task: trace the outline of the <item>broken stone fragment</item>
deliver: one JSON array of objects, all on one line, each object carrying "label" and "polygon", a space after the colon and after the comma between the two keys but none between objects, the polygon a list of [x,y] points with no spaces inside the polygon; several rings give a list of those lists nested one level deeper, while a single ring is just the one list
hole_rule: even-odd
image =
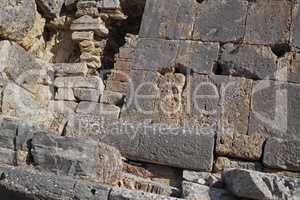
[{"label": "broken stone fragment", "polygon": [[253,170],[262,171],[262,164],[261,166],[260,162],[251,162],[236,160],[237,159],[232,159],[225,157],[219,157],[215,160],[214,165],[214,171],[217,172],[222,171],[229,168],[233,168],[246,169]]},{"label": "broken stone fragment", "polygon": [[27,1],[13,0],[8,1],[6,0],[1,0],[0,3],[0,37],[15,41],[20,41],[31,31],[34,26],[35,21],[37,13],[36,5],[34,0],[25,0]]},{"label": "broken stone fragment", "polygon": [[259,1],[255,2],[252,2],[249,9],[247,19],[246,26],[245,37],[244,41],[249,44],[259,44],[268,45],[287,43],[289,39],[290,30],[289,32],[291,20],[291,14],[292,2],[288,1]]},{"label": "broken stone fragment", "polygon": [[266,199],[298,199],[300,190],[300,179],[281,176],[249,170],[239,169],[231,169],[224,171],[223,175],[226,184],[226,188],[231,192],[238,197],[245,198],[255,199],[259,200]]},{"label": "broken stone fragment", "polygon": [[88,71],[88,69],[85,63],[55,63],[53,66],[54,71],[56,76],[71,76],[69,75],[76,76],[86,76]]},{"label": "broken stone fragment", "polygon": [[5,166],[0,166],[0,172],[2,176],[0,183],[1,188],[1,199],[5,200],[18,199],[30,200],[31,199],[44,199],[61,200],[62,198],[67,199],[78,199],[87,200],[95,198],[103,200],[107,200],[109,197],[110,188],[106,186],[99,185],[99,183],[93,182],[83,181],[64,176],[57,176],[51,173],[39,172],[35,170],[29,169],[11,167]]},{"label": "broken stone fragment", "polygon": [[56,17],[60,16],[61,10],[65,0],[37,0],[37,5],[40,12],[42,13],[43,17],[51,19]]},{"label": "broken stone fragment", "polygon": [[104,22],[100,17],[96,18],[90,17],[92,16],[85,15],[73,21],[70,28],[73,31],[94,31],[95,34],[101,37],[105,37],[108,35],[109,31],[106,27]]},{"label": "broken stone fragment", "polygon": [[57,93],[55,95],[55,100],[61,100],[70,101],[74,101],[76,100],[74,96],[73,89],[71,88],[58,88]]},{"label": "broken stone fragment", "polygon": [[100,77],[93,76],[91,77],[87,77],[76,76],[72,77],[60,77],[56,78],[54,82],[54,86],[60,88],[88,88],[104,90],[101,88],[104,88],[104,85]]},{"label": "broken stone fragment", "polygon": [[265,139],[265,137],[258,135],[249,136],[247,135],[236,135],[232,136],[228,135],[218,135],[216,145],[216,151],[217,155],[223,156],[227,156],[235,158],[240,158],[246,160],[260,160],[261,157],[263,152],[263,146]]},{"label": "broken stone fragment", "polygon": [[268,138],[265,145],[264,150],[263,162],[266,167],[278,169],[289,170],[291,171],[300,172],[300,141],[296,140],[288,140],[276,138]]},{"label": "broken stone fragment", "polygon": [[74,94],[75,98],[81,101],[87,101],[98,102],[101,94],[104,92],[97,89],[81,88],[74,88],[73,91],[74,89]]},{"label": "broken stone fragment", "polygon": [[119,107],[114,105],[104,104],[99,103],[82,101],[83,102],[80,102],[76,110],[77,113],[85,114],[89,114],[98,115],[107,118],[111,119],[115,119],[115,120],[119,119],[120,109]]},{"label": "broken stone fragment", "polygon": [[121,179],[122,169],[122,161],[120,153],[116,149],[105,144],[99,143],[92,139],[85,139],[65,137],[55,137],[45,134],[36,134],[33,138],[31,142],[32,147],[31,152],[35,166],[38,169],[62,175],[94,179],[99,182],[114,185]]}]

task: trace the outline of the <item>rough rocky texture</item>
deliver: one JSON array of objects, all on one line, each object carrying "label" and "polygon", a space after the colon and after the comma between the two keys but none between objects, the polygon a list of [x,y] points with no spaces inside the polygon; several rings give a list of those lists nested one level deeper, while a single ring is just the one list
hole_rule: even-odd
[{"label": "rough rocky texture", "polygon": [[300,19],[300,15],[299,6],[300,6],[299,2],[295,5],[294,6],[293,13],[293,17],[292,22],[293,20],[292,27],[292,45],[297,48],[300,49],[300,38],[298,32],[299,34],[300,28],[299,23]]},{"label": "rough rocky texture", "polygon": [[263,152],[263,146],[265,139],[264,137],[257,135],[252,136],[242,135],[233,136],[227,135],[218,135],[217,141],[216,144],[216,153],[219,155],[245,159],[248,160],[260,160],[261,157]]},{"label": "rough rocky texture", "polygon": [[219,157],[215,160],[214,167],[214,171],[217,172],[222,171],[229,168],[247,169],[252,170],[262,171],[262,165],[258,162],[253,162],[241,161],[236,159],[232,159],[225,157]]},{"label": "rough rocky texture", "polygon": [[119,117],[120,112],[120,108],[116,106],[98,103],[83,101],[81,102],[80,102],[76,110],[77,113],[84,114],[90,114],[102,117],[109,118],[113,120],[117,120]]},{"label": "rough rocky texture", "polygon": [[74,76],[70,77],[60,77],[56,78],[53,85],[59,88],[90,88],[103,90],[103,88],[104,86],[102,81],[101,78],[94,76],[96,77],[85,77],[77,76]]},{"label": "rough rocky texture", "polygon": [[183,173],[183,179],[186,181],[209,186],[218,187],[222,186],[222,181],[221,174],[204,172],[200,172],[184,170]]},{"label": "rough rocky texture", "polygon": [[16,0],[11,0],[9,1],[5,0],[1,0],[0,5],[0,37],[2,38],[6,38],[15,41],[19,41],[26,37],[26,36],[31,30],[33,28],[37,13],[35,1],[33,0],[24,1]]},{"label": "rough rocky texture", "polygon": [[37,5],[39,10],[42,14],[44,17],[49,18],[51,19],[59,16],[63,5],[65,0],[37,0]]},{"label": "rough rocky texture", "polygon": [[273,138],[269,138],[266,143],[265,145],[263,162],[265,166],[272,168],[276,168],[293,171],[299,172],[300,170],[300,141],[296,140],[288,140]]},{"label": "rough rocky texture", "polygon": [[88,70],[88,69],[85,63],[57,63],[53,66],[56,77],[57,76],[71,76],[69,75],[76,76],[85,76],[87,74]]},{"label": "rough rocky texture", "polygon": [[300,179],[293,179],[286,177],[263,173],[249,170],[236,169],[232,169],[224,172],[224,177],[227,188],[235,195],[239,197],[249,198],[258,200],[263,199],[296,199],[299,197],[300,183]]}]

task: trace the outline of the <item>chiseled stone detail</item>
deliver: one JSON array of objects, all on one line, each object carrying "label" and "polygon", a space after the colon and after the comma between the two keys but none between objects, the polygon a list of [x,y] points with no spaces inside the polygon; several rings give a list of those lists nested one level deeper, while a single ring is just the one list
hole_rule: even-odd
[{"label": "chiseled stone detail", "polygon": [[264,151],[263,162],[266,167],[278,169],[288,170],[298,172],[300,171],[300,141],[298,140],[287,140],[275,138],[269,138],[266,142],[264,149]]}]

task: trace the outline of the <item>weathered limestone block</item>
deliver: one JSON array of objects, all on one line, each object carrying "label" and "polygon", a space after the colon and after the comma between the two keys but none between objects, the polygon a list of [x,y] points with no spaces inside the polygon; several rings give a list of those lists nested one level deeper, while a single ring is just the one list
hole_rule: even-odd
[{"label": "weathered limestone block", "polygon": [[0,137],[0,163],[11,165],[16,165],[16,154],[17,156],[15,149],[16,134],[16,130],[6,129],[2,129],[2,127],[1,126]]},{"label": "weathered limestone block", "polygon": [[[195,18],[193,32],[193,39],[199,39],[205,41],[218,41],[225,42],[236,41],[240,41],[243,37],[245,26],[247,11],[248,1],[244,0],[231,0],[227,1],[217,0],[212,1],[208,0],[200,1],[195,9]],[[236,12],[232,12],[233,9]]]},{"label": "weathered limestone block", "polygon": [[121,179],[122,167],[122,162],[120,153],[116,149],[105,144],[99,143],[92,139],[80,139],[68,137],[55,137],[45,134],[36,134],[33,138],[31,143],[32,147],[31,152],[34,162],[36,168],[62,175],[87,178],[95,179],[100,182],[108,184],[116,184]]},{"label": "weathered limestone block", "polygon": [[48,110],[50,110],[52,112],[56,112],[68,115],[74,113],[78,104],[78,103],[71,101],[50,101],[48,106]]},{"label": "weathered limestone block", "polygon": [[214,165],[214,172],[217,172],[225,170],[223,169],[233,168],[246,169],[253,170],[262,171],[262,165],[258,162],[250,162],[237,160],[224,157],[219,157],[215,160]]},{"label": "weathered limestone block", "polygon": [[282,138],[290,140],[300,140],[299,128],[300,126],[299,121],[300,109],[299,104],[300,92],[300,85],[291,83],[269,81],[265,80],[266,81],[258,81],[253,85],[251,109],[249,125],[249,135],[258,134],[264,135],[268,137],[275,137]]},{"label": "weathered limestone block", "polygon": [[250,6],[247,19],[245,37],[244,41],[249,44],[279,44],[288,42],[289,38],[289,29],[291,21],[291,14],[292,2],[284,0],[285,1],[261,1],[253,2]]},{"label": "weathered limestone block", "polygon": [[187,83],[183,95],[185,99],[184,110],[185,114],[183,120],[186,125],[194,127],[211,127],[215,129],[220,133],[229,134],[247,134],[250,103],[252,81],[247,79],[241,78],[222,76],[217,75],[211,76],[199,75],[195,74],[187,79]]},{"label": "weathered limestone block", "polygon": [[108,90],[104,90],[103,94],[102,94],[100,99],[100,103],[107,104],[118,105],[122,103],[124,99],[125,95],[121,93],[117,92],[113,92]]},{"label": "weathered limestone block", "polygon": [[[0,41],[0,56],[1,54],[0,63],[0,71],[5,81],[12,80],[19,85],[22,85],[28,90],[33,91],[38,84],[46,84],[44,85],[52,84],[53,78],[53,74],[51,74],[51,68],[48,66],[43,66],[36,60],[31,56],[21,47],[15,43],[7,40],[3,40],[5,41]],[[25,82],[27,84],[24,86]]]},{"label": "weathered limestone block", "polygon": [[174,68],[178,67],[182,67],[186,69],[190,69],[196,72],[204,74],[208,74],[212,73],[213,66],[218,57],[219,45],[215,43],[205,43],[193,41],[173,41],[157,39],[139,39],[139,41],[135,53],[135,57],[136,59],[133,66],[133,69],[153,70],[160,70]]},{"label": "weathered limestone block", "polygon": [[260,46],[247,45],[243,45],[225,44],[223,48],[224,48],[223,52],[220,59],[218,69],[221,73],[225,75],[229,75],[240,76],[252,79],[274,79],[275,73],[277,68],[276,65],[276,57],[273,53],[270,47]]},{"label": "weathered limestone block", "polygon": [[3,177],[0,182],[1,199],[5,200],[18,199],[30,200],[33,199],[46,199],[61,200],[62,198],[70,200],[73,199],[77,199],[88,200],[93,198],[107,200],[109,195],[110,189],[109,187],[100,185],[94,182],[89,182],[72,179],[68,177],[60,176],[53,175],[52,173],[38,172],[34,170],[9,167],[5,166],[1,166],[0,171]]},{"label": "weathered limestone block", "polygon": [[73,21],[70,28],[73,31],[94,31],[95,34],[101,37],[106,37],[109,31],[106,27],[104,22],[100,17],[96,18],[86,15],[83,16]]},{"label": "weathered limestone block", "polygon": [[263,136],[259,135],[247,136],[249,135],[235,135],[231,136],[229,135],[220,134],[217,139],[216,146],[216,151],[217,155],[223,156],[227,156],[236,158],[240,158],[246,160],[260,160],[261,157],[263,152],[263,145],[265,141],[265,139]]},{"label": "weathered limestone block", "polygon": [[55,100],[59,100],[74,101],[76,100],[74,96],[74,93],[72,88],[58,88],[57,93],[55,95]]},{"label": "weathered limestone block", "polygon": [[121,120],[114,122],[102,119],[101,116],[89,115],[85,115],[81,114],[74,117],[74,119],[69,121],[66,130],[66,134],[75,136],[80,135],[88,135],[97,136],[101,141],[119,149],[123,156],[133,160],[137,160],[182,168],[198,170],[209,171],[212,169],[214,144],[214,131],[210,129],[192,129],[178,128],[162,125],[152,125],[136,122],[125,122]]},{"label": "weathered limestone block", "polygon": [[293,24],[292,22],[291,35],[291,44],[295,47],[299,49],[300,49],[300,35],[299,37],[300,29],[300,4],[298,1],[298,3],[294,5],[292,19]]},{"label": "weathered limestone block", "polygon": [[102,90],[104,87],[104,85],[102,79],[99,77],[94,76],[92,77],[83,77],[77,76],[75,77],[59,77],[54,80],[54,86],[60,88],[87,88],[98,89]]},{"label": "weathered limestone block", "polygon": [[87,101],[98,102],[101,94],[104,92],[97,89],[81,88],[74,88],[74,94],[75,98],[81,101]]},{"label": "weathered limestone block", "polygon": [[112,188],[109,198],[111,200],[181,200],[178,198],[171,197],[165,196],[163,196],[155,194],[143,192],[142,191],[130,190],[122,188]]},{"label": "weathered limestone block", "polygon": [[37,0],[37,5],[40,12],[42,13],[43,17],[53,19],[51,18],[59,17],[60,15],[61,10],[65,0]]},{"label": "weathered limestone block", "polygon": [[84,101],[80,102],[76,110],[77,113],[85,114],[89,114],[98,115],[107,118],[116,120],[119,119],[120,109],[118,106],[105,104],[98,103],[94,102],[89,102]]},{"label": "weathered limestone block", "polygon": [[35,96],[26,90],[10,82],[5,88],[3,92],[2,112],[7,115],[10,116],[23,118],[27,120],[31,120],[35,123],[39,125],[41,129],[45,129],[50,131],[55,134],[61,134],[67,121],[63,116],[56,113],[50,112],[45,105],[35,99]]},{"label": "weathered limestone block", "polygon": [[106,87],[105,89],[115,92],[120,92],[118,93],[126,94],[126,92],[128,89],[128,84],[127,82],[113,81],[109,81],[107,82],[106,83]]},{"label": "weathered limestone block", "polygon": [[34,25],[37,13],[35,1],[33,0],[22,1],[18,0],[11,0],[9,1],[5,0],[1,0],[0,3],[0,37],[2,38],[6,38],[10,40],[20,41],[21,40],[30,32]]},{"label": "weathered limestone block", "polygon": [[55,76],[86,76],[88,71],[88,69],[85,63],[57,63],[53,65],[54,73],[55,71]]},{"label": "weathered limestone block", "polygon": [[296,52],[291,52],[293,53],[288,53],[283,57],[278,59],[278,67],[276,76],[276,80],[285,81],[285,82],[300,83],[300,54]]},{"label": "weathered limestone block", "polygon": [[94,38],[94,32],[92,31],[87,31],[85,32],[73,32],[72,35],[72,40],[76,42],[80,42],[86,40],[93,40]]},{"label": "weathered limestone block", "polygon": [[229,189],[232,193],[238,197],[242,197],[247,198],[260,200],[263,199],[298,199],[300,195],[300,179],[294,178],[290,178],[282,176],[279,176],[272,174],[263,173],[255,171],[238,169],[231,169],[224,172],[223,174],[227,189]]},{"label": "weathered limestone block", "polygon": [[203,185],[218,187],[223,185],[222,180],[221,174],[204,172],[199,172],[193,171],[183,170],[183,179],[186,181],[195,183]]},{"label": "weathered limestone block", "polygon": [[161,184],[157,182],[153,181],[149,179],[144,178],[133,175],[131,174],[125,173],[123,174],[123,178],[120,182],[119,185],[128,189],[135,190],[140,190],[146,192],[153,193],[161,195],[170,196],[170,195],[175,193],[176,191],[178,194],[178,189],[170,186]]},{"label": "weathered limestone block", "polygon": [[187,39],[191,38],[192,33],[193,29],[193,0],[189,0],[183,1],[179,0],[175,0],[171,2],[166,0],[150,0],[146,2],[144,15],[139,35],[142,38],[150,38],[175,39]]},{"label": "weathered limestone block", "polygon": [[97,6],[98,8],[109,9],[119,9],[121,8],[120,1],[118,0],[101,0],[103,1],[99,1],[97,2]]},{"label": "weathered limestone block", "polygon": [[287,170],[299,172],[300,170],[300,141],[298,140],[288,140],[273,138],[268,138],[264,148],[263,164],[267,167],[278,169],[282,169]]}]

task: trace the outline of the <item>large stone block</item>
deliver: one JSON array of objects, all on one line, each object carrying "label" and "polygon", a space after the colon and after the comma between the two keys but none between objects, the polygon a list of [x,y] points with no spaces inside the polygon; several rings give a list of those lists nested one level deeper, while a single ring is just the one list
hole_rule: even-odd
[{"label": "large stone block", "polygon": [[259,160],[262,156],[263,150],[263,146],[265,139],[265,138],[259,135],[250,136],[246,135],[238,135],[234,136],[226,135],[223,134],[218,136],[216,144],[216,151],[217,155],[226,156],[244,159],[245,160]]},{"label": "large stone block", "polygon": [[291,37],[291,44],[295,47],[299,49],[300,49],[300,17],[300,2],[298,2],[298,3],[294,5],[293,11],[292,22]]},{"label": "large stone block", "polygon": [[101,78],[95,76],[93,77],[87,77],[75,76],[73,77],[60,77],[56,78],[54,82],[54,86],[60,88],[89,88],[98,89],[102,89],[105,87]]},{"label": "large stone block", "polygon": [[208,74],[212,73],[214,65],[218,57],[219,45],[215,43],[205,43],[194,41],[182,41],[176,40],[168,41],[170,40],[152,39],[140,39],[137,46],[135,53],[135,61],[133,67],[134,69],[153,70],[161,70],[175,68],[181,68],[193,70],[195,72],[203,74]]},{"label": "large stone block", "polygon": [[9,167],[5,166],[1,166],[0,170],[2,177],[0,184],[1,199],[5,200],[20,199],[28,200],[37,199],[44,199],[61,200],[62,198],[70,200],[73,199],[78,199],[85,200],[96,199],[107,200],[110,192],[110,188],[106,186],[99,185],[99,183],[83,181],[78,180],[63,176],[57,176],[53,174],[43,172],[41,173],[34,170]]},{"label": "large stone block", "polygon": [[103,117],[116,120],[119,119],[120,109],[118,106],[105,104],[100,103],[81,101],[83,102],[80,102],[76,110],[77,113],[85,114],[89,114],[98,115],[102,117]]},{"label": "large stone block", "polygon": [[61,100],[70,101],[74,101],[76,100],[74,96],[74,93],[72,88],[58,88],[57,93],[55,95],[55,100]]},{"label": "large stone block", "polygon": [[222,74],[227,75],[239,76],[248,78],[253,79],[274,79],[275,73],[277,69],[276,62],[277,57],[273,53],[270,47],[261,46],[245,45],[235,45],[230,43],[223,46],[224,49],[219,62],[219,68],[217,71]]},{"label": "large stone block", "polygon": [[[205,1],[200,1],[195,10],[196,10],[194,25],[193,30],[193,39],[199,39],[203,41],[218,41],[222,42],[239,41],[243,39],[243,37],[247,12],[248,1],[244,0],[231,0],[227,1],[217,0],[212,1],[208,0],[203,0]],[[231,12],[234,10],[236,12]]]},{"label": "large stone block", "polygon": [[294,140],[300,138],[299,129],[299,121],[300,109],[299,104],[300,92],[300,86],[297,84],[273,81],[258,81],[253,84],[251,109],[249,125],[249,135],[257,134]]},{"label": "large stone block", "polygon": [[23,1],[17,0],[11,0],[9,1],[5,0],[1,0],[0,3],[0,34],[1,38],[6,38],[12,40],[17,40],[19,41],[29,34],[29,32],[33,29],[37,13],[36,5],[34,0]]},{"label": "large stone block", "polygon": [[36,168],[62,175],[95,179],[100,182],[108,184],[116,184],[121,179],[122,165],[122,161],[120,153],[116,149],[105,144],[99,143],[92,139],[85,139],[66,137],[54,137],[44,134],[36,134],[33,138],[31,142],[32,147],[31,152],[34,162]]},{"label": "large stone block", "polygon": [[193,7],[194,1],[192,0],[180,1],[182,0],[175,0],[171,2],[166,0],[150,0],[146,2],[145,10],[140,31],[139,35],[143,38],[151,38],[176,39],[187,39],[191,38],[192,33],[193,29]]},{"label": "large stone block", "polygon": [[300,170],[300,141],[298,140],[286,140],[274,138],[269,138],[266,143],[264,149],[264,151],[263,162],[265,166],[271,168],[287,170],[299,172]]},{"label": "large stone block", "polygon": [[38,0],[36,1],[40,12],[42,13],[43,17],[49,18],[52,19],[52,18],[59,17],[60,15],[61,10],[65,1],[66,0]]},{"label": "large stone block", "polygon": [[224,172],[223,174],[227,189],[229,189],[232,193],[238,197],[243,198],[258,199],[256,200],[267,199],[299,199],[300,195],[300,179],[281,176],[279,176],[272,174],[263,173],[255,171],[238,169],[231,169]]},{"label": "large stone block", "polygon": [[55,63],[53,67],[56,76],[86,76],[87,72],[88,74],[88,69],[85,63]]},{"label": "large stone block", "polygon": [[250,6],[248,14],[246,25],[245,37],[244,41],[249,44],[265,44],[263,45],[272,44],[279,44],[288,42],[289,38],[289,33],[290,35],[289,29],[291,21],[291,14],[292,2],[287,0],[279,1],[273,1],[268,0],[266,1],[259,1],[253,2]]},{"label": "large stone block", "polygon": [[81,101],[87,101],[98,102],[100,97],[100,94],[104,93],[98,89],[81,88],[74,88],[74,95],[76,98],[77,99]]},{"label": "large stone block", "polygon": [[294,83],[300,83],[300,54],[296,52],[291,52],[286,54],[285,55],[285,56],[278,59],[278,67],[276,75],[276,80]]},{"label": "large stone block", "polygon": [[136,122],[126,122],[122,121],[113,122],[105,120],[98,116],[88,115],[77,115],[74,119],[69,122],[67,126],[67,135],[84,135],[97,136],[101,141],[117,148],[124,156],[133,160],[137,160],[182,168],[208,171],[212,170],[214,142],[214,131],[210,129],[199,129],[177,128],[161,125],[153,125]]}]

